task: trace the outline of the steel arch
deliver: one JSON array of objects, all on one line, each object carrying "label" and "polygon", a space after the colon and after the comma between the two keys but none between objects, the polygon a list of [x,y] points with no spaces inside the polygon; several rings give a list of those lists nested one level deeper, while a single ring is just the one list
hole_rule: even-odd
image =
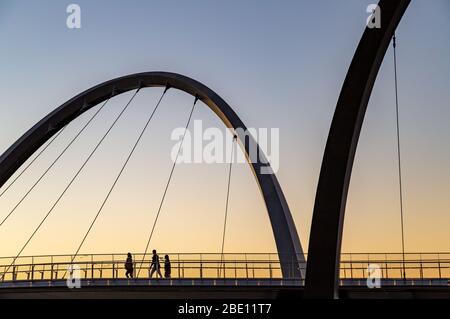
[{"label": "steel arch", "polygon": [[13,144],[0,158],[0,188],[29,157],[41,146],[63,127],[94,106],[112,97],[131,90],[147,87],[163,87],[168,86],[183,91],[196,97],[205,103],[222,121],[228,128],[239,129],[236,133],[248,159],[252,157],[251,150],[257,149],[259,157],[251,159],[250,166],[263,196],[270,220],[281,264],[283,277],[303,277],[303,270],[305,261],[302,249],[291,213],[281,188],[275,174],[262,174],[260,169],[268,166],[263,153],[254,139],[250,136],[244,134],[246,127],[229,105],[216,93],[201,83],[188,77],[176,73],[160,72],[146,72],[121,77],[105,82],[85,91],[66,102],[42,119]]},{"label": "steel arch", "polygon": [[346,76],[337,104],[330,129],[322,163],[316,194],[308,251],[308,257],[305,287],[305,298],[338,298],[338,284],[342,234],[346,202],[354,158],[360,133],[368,103],[378,72],[392,37],[411,0],[381,0],[378,5],[381,13],[381,28],[371,29],[367,27],[360,41]]}]

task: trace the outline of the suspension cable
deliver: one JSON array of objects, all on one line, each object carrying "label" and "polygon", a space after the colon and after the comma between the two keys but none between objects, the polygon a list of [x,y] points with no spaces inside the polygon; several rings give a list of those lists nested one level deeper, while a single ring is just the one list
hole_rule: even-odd
[{"label": "suspension cable", "polygon": [[184,133],[179,146],[176,157],[172,166],[161,200],[159,206],[152,228],[145,248],[143,257],[139,267],[138,272],[136,277],[138,278],[140,273],[141,268],[146,256],[148,249],[150,243],[161,211],[168,189],[175,169],[183,144],[188,128],[190,122],[192,117],[195,106],[199,98],[196,96],[193,104],[187,121],[185,127]]},{"label": "suspension cable", "polygon": [[[86,233],[83,238],[71,260],[71,264],[72,264],[79,252],[96,221],[104,207],[110,196],[120,178],[139,143],[144,134],[148,127],[150,122],[159,106],[169,87],[168,85],[160,97],[155,107],[149,117],[147,121],[130,152],[119,172],[108,192],[96,214]],[[65,273],[63,277],[64,279]]]},{"label": "suspension cable", "polygon": [[396,123],[397,145],[397,153],[398,167],[399,189],[400,208],[401,230],[402,257],[403,265],[403,279],[406,279],[405,262],[405,250],[404,227],[403,200],[402,174],[401,163],[401,154],[400,135],[399,112],[398,88],[397,69],[396,40],[396,36],[394,32],[393,42],[394,64],[394,70],[395,92],[396,116]]},{"label": "suspension cable", "polygon": [[4,218],[0,224],[0,228],[2,226],[21,204],[46,175],[65,153],[75,141],[82,133],[86,129],[105,106],[110,99],[109,97],[93,115],[89,120],[72,139],[69,143],[63,150],[56,158],[47,168],[40,176],[36,181],[28,190],[22,197],[18,202],[10,211],[6,217]]},{"label": "suspension cable", "polygon": [[123,114],[130,104],[136,95],[140,91],[139,87],[132,96],[128,102],[119,114],[103,136],[95,147],[91,152],[82,165],[70,181],[66,187],[55,202],[36,228],[26,242],[22,247],[19,252],[14,258],[12,262],[5,271],[4,274],[6,274],[10,268],[21,254],[46,220],[62,198],[78,176],[82,171],[94,154]]},{"label": "suspension cable", "polygon": [[[225,274],[225,269],[224,252],[224,248],[226,231],[228,212],[229,202],[230,188],[231,180],[232,166],[234,159],[234,154],[235,142],[237,139],[237,135],[234,135],[233,137],[231,155],[228,174],[227,192],[226,197],[225,214],[224,218],[223,233],[222,239],[221,254],[221,267],[223,266],[224,272],[224,276]],[[221,274],[221,269],[220,267],[219,269],[219,278]]]},{"label": "suspension cable", "polygon": [[28,169],[48,148],[58,137],[64,131],[67,126],[67,125],[57,132],[57,133],[45,146],[33,159],[13,180],[0,194],[1,198],[9,189]]}]

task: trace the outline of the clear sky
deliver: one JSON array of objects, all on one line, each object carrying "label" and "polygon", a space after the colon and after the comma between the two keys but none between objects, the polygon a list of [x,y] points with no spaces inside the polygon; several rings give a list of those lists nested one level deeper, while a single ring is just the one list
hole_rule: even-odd
[{"label": "clear sky", "polygon": [[[337,98],[348,67],[365,26],[367,5],[374,1],[358,0],[332,1],[132,1],[76,0],[82,11],[82,29],[72,31],[66,27],[68,1],[0,1],[0,152],[4,151],[27,130],[50,111],[80,92],[106,80],[131,73],[157,70],[177,72],[199,80],[213,89],[231,105],[248,127],[280,127],[281,145],[279,179],[294,217],[303,247],[307,247],[315,193],[324,147]],[[397,32],[401,137],[403,161],[406,251],[450,251],[450,37],[450,3],[446,0],[415,0],[410,6]],[[396,149],[392,48],[384,61],[371,98],[356,157],[348,200],[342,250],[357,252],[400,251],[400,225]],[[170,91],[81,252],[138,252],[144,249],[170,169],[171,131],[186,121],[192,98],[181,92]],[[23,254],[73,253],[86,230],[160,93],[161,89],[148,89],[140,93],[124,117]],[[179,165],[176,172],[150,246],[166,251],[220,251],[226,188],[227,164],[209,165]],[[0,229],[0,255],[15,255],[130,96],[126,93],[114,99],[30,196]],[[263,200],[247,164],[237,164],[233,170],[228,229],[225,252],[275,252],[275,246]],[[73,123],[29,172],[0,199],[0,218],[4,217],[33,182],[90,116],[90,111]],[[194,115],[208,126],[225,127],[205,106],[200,104]]]}]

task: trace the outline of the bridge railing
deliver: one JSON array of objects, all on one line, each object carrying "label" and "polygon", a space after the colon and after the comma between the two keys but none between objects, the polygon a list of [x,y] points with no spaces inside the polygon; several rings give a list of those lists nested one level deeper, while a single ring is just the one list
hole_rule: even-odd
[{"label": "bridge railing", "polygon": [[[125,265],[126,254],[86,254],[77,256],[71,263],[73,256],[67,255],[26,256],[17,258],[13,264],[14,257],[0,257],[0,281],[22,281],[55,280],[69,277],[67,271],[70,265],[78,266],[81,279],[118,279],[125,278]],[[170,257],[171,265],[171,278],[230,279],[282,279],[281,268],[278,254],[268,254],[248,253],[244,254],[184,253],[167,253]],[[341,280],[365,279],[369,276],[368,269],[369,265],[375,265],[379,270],[382,279],[450,279],[450,253],[406,253],[404,259],[402,254],[387,253],[379,254],[346,253],[341,256],[340,276]],[[134,265],[133,278],[149,278],[149,273],[152,255],[133,254]],[[289,267],[294,275],[296,267],[306,269],[306,264],[298,264],[297,259],[293,255]],[[164,277],[164,262],[163,257],[166,253],[159,253],[160,259],[161,271]],[[299,279],[289,275],[283,279]]]},{"label": "bridge railing", "polygon": [[446,279],[450,278],[450,253],[436,253],[427,252],[423,253],[407,253],[404,255],[400,253],[353,253],[341,254],[340,279],[360,279],[369,277],[368,269],[370,265],[378,267],[383,279]]},{"label": "bridge railing", "polygon": [[[12,264],[13,258],[9,257],[0,258],[0,280],[4,281],[37,280],[56,280],[68,277],[67,271],[70,265],[76,266],[82,279],[117,279],[125,277],[125,265],[126,254],[91,254],[87,255],[79,255],[72,262],[73,256],[65,255],[25,256],[17,259]],[[277,254],[259,254],[255,253],[241,254],[222,254],[207,253],[203,254],[169,253],[171,268],[170,278],[239,278],[243,279],[260,278],[282,278],[281,271],[281,265]],[[133,254],[133,278],[149,278],[152,260],[152,255]],[[299,265],[293,256],[289,267],[293,275],[296,267],[305,269],[305,264]],[[165,253],[160,253],[160,269],[164,277],[164,257]],[[294,279],[292,275],[287,276]]]}]

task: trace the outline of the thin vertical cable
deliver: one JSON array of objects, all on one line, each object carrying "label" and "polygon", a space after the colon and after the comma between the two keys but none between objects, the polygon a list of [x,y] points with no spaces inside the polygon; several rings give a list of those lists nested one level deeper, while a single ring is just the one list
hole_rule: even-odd
[{"label": "thin vertical cable", "polygon": [[[233,137],[231,155],[229,166],[228,176],[227,189],[226,199],[225,212],[223,230],[222,238],[221,253],[221,262],[220,264],[222,268],[223,265],[224,272],[224,276],[225,274],[225,268],[224,253],[224,249],[226,230],[228,214],[229,200],[230,190],[232,171],[232,166],[234,159],[234,155],[235,141],[237,140],[237,136],[235,134]],[[219,278],[221,274],[221,269],[220,267],[219,269]]]},{"label": "thin vertical cable", "polygon": [[394,33],[393,42],[394,64],[395,88],[396,117],[397,144],[397,153],[398,167],[399,189],[400,208],[401,228],[401,235],[402,251],[403,273],[403,279],[406,279],[405,260],[405,247],[404,224],[403,201],[402,173],[401,158],[400,131],[399,114],[398,84],[397,70],[396,41],[396,36]]}]

